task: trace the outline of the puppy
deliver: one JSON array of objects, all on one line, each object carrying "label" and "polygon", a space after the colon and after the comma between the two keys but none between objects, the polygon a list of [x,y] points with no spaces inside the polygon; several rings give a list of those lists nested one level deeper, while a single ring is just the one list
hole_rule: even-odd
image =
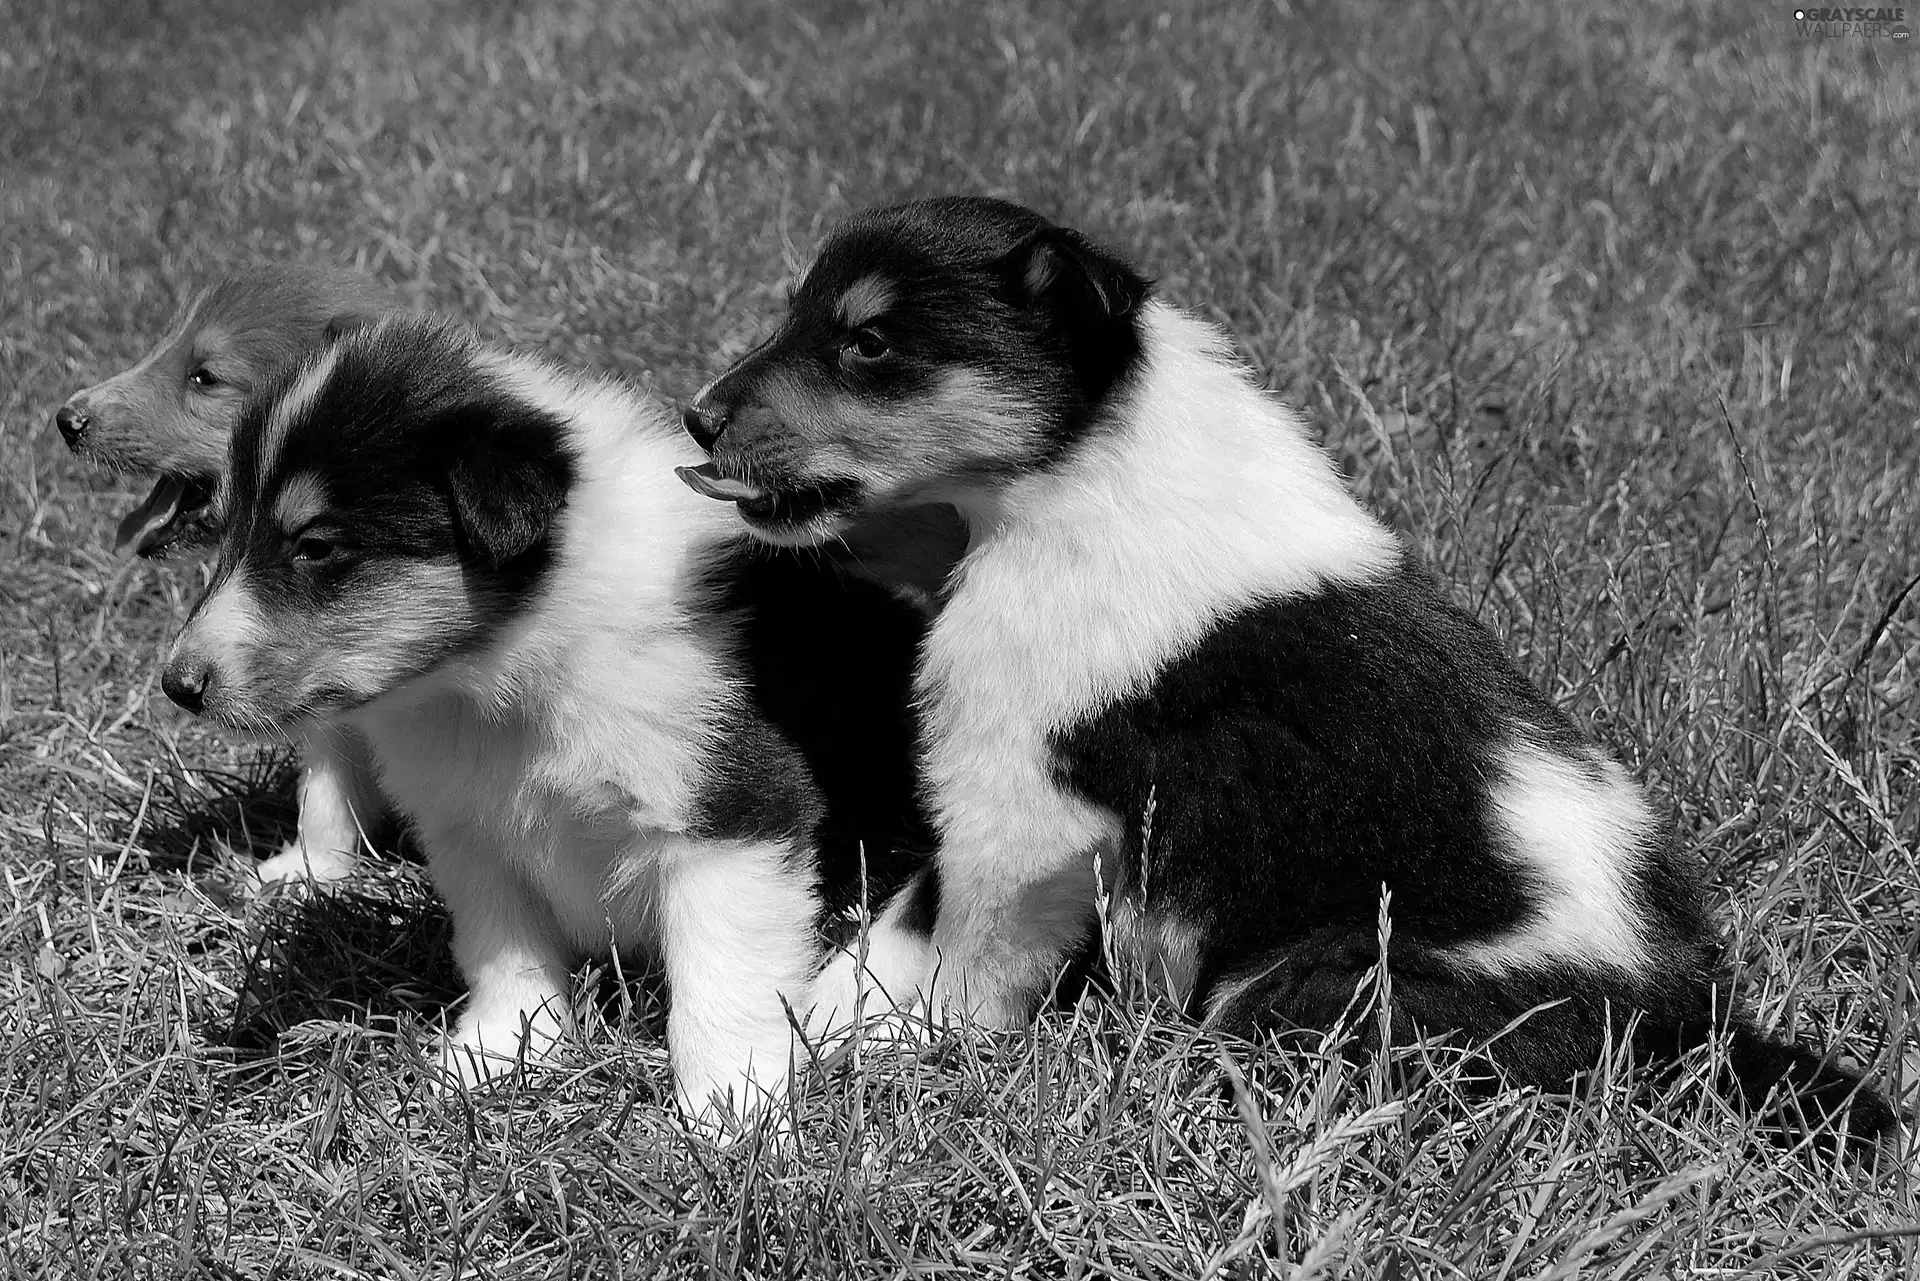
[{"label": "puppy", "polygon": [[651,951],[662,961],[670,996],[668,1037],[678,1098],[693,1113],[728,1099],[740,1107],[786,1080],[790,1003],[800,1014],[839,910],[861,899],[863,869],[876,902],[905,882],[931,832],[914,799],[908,694],[921,618],[910,606],[807,555],[767,554],[724,510],[684,490],[672,471],[701,457],[667,412],[623,386],[480,346],[466,329],[428,319],[396,316],[344,336],[249,401],[231,449],[218,570],[173,648],[162,685],[176,703],[230,726],[271,735],[316,719],[348,725],[371,745],[383,786],[413,825],[454,922],[454,953],[470,992],[445,1047],[447,1066],[472,1080],[551,1053],[569,1025],[569,969],[583,957]]},{"label": "puppy", "polygon": [[[155,475],[153,490],[120,521],[115,546],[149,558],[208,544],[218,535],[219,513],[209,506],[225,466],[228,445],[246,397],[286,365],[392,306],[392,300],[372,281],[353,272],[278,265],[249,269],[223,277],[191,297],[153,348],[133,367],[71,397],[55,414],[55,424],[74,454],[123,474]],[[301,732],[298,829],[295,838],[253,870],[261,885],[294,879],[337,880],[351,873],[360,844],[383,825],[387,809],[371,783],[364,747],[351,733],[315,722]]]},{"label": "puppy", "polygon": [[210,541],[217,535],[216,517],[206,509],[224,467],[229,441],[246,397],[284,366],[392,306],[392,301],[368,278],[341,270],[292,266],[252,268],[223,277],[191,297],[179,311],[163,337],[132,368],[73,394],[54,416],[59,431],[74,454],[123,474],[155,475],[154,490],[120,523],[116,543],[146,557]]},{"label": "puppy", "polygon": [[[1219,1025],[1337,1026],[1380,956],[1377,920],[1383,890],[1390,893],[1394,1036],[1461,1030],[1520,1082],[1564,1086],[1634,1014],[1642,1049],[1672,1054],[1728,1018],[1739,1087],[1756,1102],[1784,1082],[1814,1111],[1875,1137],[1895,1124],[1881,1096],[1804,1049],[1767,1040],[1730,999],[1702,890],[1637,785],[1513,667],[1489,632],[1447,600],[1398,539],[1357,504],[1296,416],[1258,391],[1220,331],[1153,298],[1148,283],[1123,260],[1028,210],[994,200],[946,198],[863,214],[829,238],[776,334],[702,391],[685,421],[712,461],[683,475],[699,491],[734,502],[748,527],[769,543],[802,546],[828,540],[862,512],[931,502],[956,504],[973,538],[928,635],[919,675],[925,767],[940,842],[934,868],[886,908],[869,943],[868,976],[892,999],[1005,1027],[1019,1023],[1094,928],[1095,858],[1112,886],[1116,939],[1182,1003]],[[862,988],[849,956],[821,976],[815,1018],[844,1017]]]}]

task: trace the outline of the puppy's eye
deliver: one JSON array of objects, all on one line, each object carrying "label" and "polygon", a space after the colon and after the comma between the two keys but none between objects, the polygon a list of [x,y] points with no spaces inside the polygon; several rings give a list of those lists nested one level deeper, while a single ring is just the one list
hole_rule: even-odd
[{"label": "puppy's eye", "polygon": [[859,361],[873,362],[885,359],[894,349],[872,328],[861,328],[853,332],[844,349],[847,354]]},{"label": "puppy's eye", "polygon": [[316,534],[304,534],[295,540],[292,550],[292,557],[297,563],[318,564],[334,558],[341,550],[339,544],[324,535]]},{"label": "puppy's eye", "polygon": [[219,385],[220,379],[203,365],[192,370],[187,377],[188,383],[197,389],[204,390]]}]

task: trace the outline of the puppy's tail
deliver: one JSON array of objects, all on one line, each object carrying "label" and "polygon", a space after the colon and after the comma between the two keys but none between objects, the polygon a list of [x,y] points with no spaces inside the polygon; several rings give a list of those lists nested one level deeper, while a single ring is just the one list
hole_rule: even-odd
[{"label": "puppy's tail", "polygon": [[1880,1150],[1899,1135],[1899,1117],[1884,1096],[1856,1073],[1816,1054],[1801,1045],[1768,1037],[1746,1018],[1734,1020],[1728,1030],[1728,1064],[1737,1092],[1750,1108],[1759,1108],[1773,1095],[1773,1109],[1785,1120],[1796,1120],[1809,1128],[1845,1135],[1850,1145],[1862,1151]]}]

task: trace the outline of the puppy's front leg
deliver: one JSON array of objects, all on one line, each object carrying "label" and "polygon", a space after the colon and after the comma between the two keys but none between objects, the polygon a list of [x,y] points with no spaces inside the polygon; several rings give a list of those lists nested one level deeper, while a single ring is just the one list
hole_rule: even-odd
[{"label": "puppy's front leg", "polygon": [[454,927],[453,952],[470,991],[458,1022],[441,1047],[441,1067],[471,1084],[513,1070],[520,1062],[535,1063],[551,1057],[570,1025],[570,954],[551,912],[498,853],[480,846],[441,840],[429,843],[429,864],[436,887],[449,906]]},{"label": "puppy's front leg", "polygon": [[786,1003],[801,1009],[817,953],[814,926],[817,903],[809,860],[782,843],[687,840],[668,852],[661,883],[661,942],[669,987],[668,1037],[678,1099],[689,1115],[701,1116],[730,1097],[741,1111],[785,1086],[793,1047]]},{"label": "puppy's front leg", "polygon": [[818,1044],[852,1028],[861,1017],[883,1019],[894,1013],[911,1011],[934,976],[936,958],[931,937],[937,892],[933,867],[924,868],[886,904],[865,935],[835,952],[810,986],[806,1026],[809,1038]]},{"label": "puppy's front leg", "polygon": [[373,768],[365,742],[357,733],[339,726],[317,723],[306,729],[301,746],[298,829],[294,840],[253,869],[259,886],[300,879],[323,883],[341,880],[353,872],[364,831],[380,823],[384,808],[372,779]]},{"label": "puppy's front leg", "polygon": [[1028,769],[980,770],[986,782],[1001,784],[999,791],[950,789],[960,800],[944,804],[940,849],[936,856],[939,893],[932,942],[938,959],[926,999],[935,1022],[961,1018],[999,1031],[1024,1027],[1067,960],[1095,928],[1094,850],[1107,850],[1106,866],[1115,866],[1111,851],[1119,847],[1117,824],[1110,814],[1055,787],[1037,753]]}]

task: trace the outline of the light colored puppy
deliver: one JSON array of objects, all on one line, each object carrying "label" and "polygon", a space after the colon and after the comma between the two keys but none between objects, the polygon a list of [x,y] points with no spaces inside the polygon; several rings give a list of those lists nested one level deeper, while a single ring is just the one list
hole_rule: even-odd
[{"label": "light colored puppy", "polygon": [[[191,296],[153,347],[129,369],[73,394],[55,414],[55,425],[74,454],[120,473],[155,477],[153,489],[120,523],[115,544],[148,558],[205,545],[218,537],[219,513],[210,504],[225,466],[229,443],[247,396],[292,362],[395,305],[375,281],[350,271],[302,266],[248,268],[223,277]],[[259,883],[341,879],[355,868],[357,850],[386,823],[387,808],[372,784],[364,744],[343,728],[315,722],[295,736],[300,765],[298,830],[291,841],[252,870]]]}]

